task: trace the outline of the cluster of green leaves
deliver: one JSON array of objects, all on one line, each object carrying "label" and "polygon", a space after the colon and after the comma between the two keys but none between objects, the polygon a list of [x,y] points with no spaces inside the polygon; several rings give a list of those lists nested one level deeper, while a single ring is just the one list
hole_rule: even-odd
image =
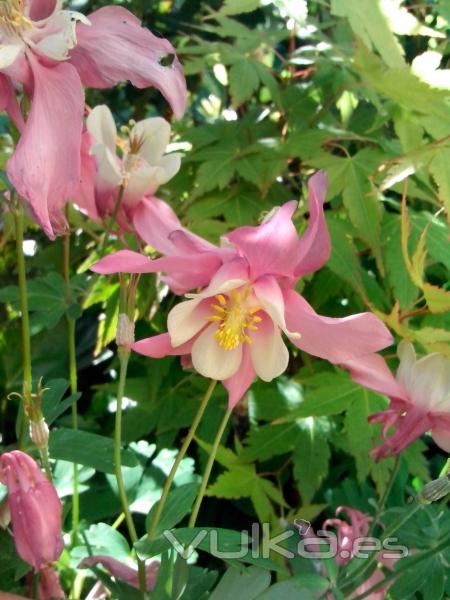
[{"label": "cluster of green leaves", "polygon": [[[413,341],[420,353],[439,351],[450,356],[450,313],[448,224],[450,211],[450,70],[445,68],[450,8],[448,0],[420,2],[409,8],[399,0],[216,0],[180,0],[149,3],[133,0],[126,5],[176,46],[188,79],[189,107],[186,116],[172,127],[185,153],[180,173],[160,191],[188,227],[217,244],[221,234],[241,224],[256,224],[265,212],[291,198],[303,200],[295,220],[300,231],[307,225],[306,179],[317,169],[325,169],[330,180],[325,214],[332,241],[332,254],[325,268],[299,282],[301,292],[319,313],[337,317],[372,309],[397,336]],[[315,529],[343,503],[370,514],[389,508],[380,518],[388,525],[411,511],[407,499],[438,473],[445,458],[427,438],[415,442],[402,455],[397,469],[393,458],[376,464],[369,452],[380,443],[379,430],[367,421],[368,416],[387,406],[387,399],[354,385],[345,373],[294,349],[287,373],[271,384],[256,382],[245,400],[238,405],[218,453],[217,462],[199,520],[208,528],[185,528],[205,462],[226,403],[225,392],[217,387],[188,458],[183,459],[154,541],[145,535],[178,445],[191,421],[207,384],[173,358],[154,360],[131,356],[123,421],[124,482],[141,537],[136,549],[143,557],[161,557],[160,574],[151,597],[157,600],[322,598],[326,593],[348,598],[344,585],[352,571],[329,560],[320,565],[299,557],[287,560],[274,552],[267,558],[255,558],[251,552],[238,559],[219,561],[211,553],[212,528],[220,529],[220,551],[240,551],[242,530],[250,531],[252,522],[269,523],[272,537],[292,528],[296,518],[313,522]],[[64,585],[71,589],[80,560],[90,554],[107,554],[127,563],[132,553],[124,527],[116,522],[120,509],[113,469],[112,447],[118,366],[113,344],[119,306],[119,284],[114,278],[93,276],[87,269],[97,258],[102,229],[71,207],[71,277],[69,294],[62,273],[62,238],[50,243],[30,222],[26,237],[37,245],[27,260],[34,379],[45,378],[44,412],[51,427],[50,454],[55,463],[55,483],[66,505],[64,528],[70,530],[72,463],[78,464],[82,525],[78,543],[64,552],[59,565]],[[437,600],[450,596],[449,551],[439,547],[449,530],[450,517],[445,506],[423,508],[398,532],[399,540],[415,553],[396,562],[397,578],[386,594],[393,600]],[[2,228],[0,354],[2,447],[15,444],[16,398],[7,396],[21,387],[20,328],[12,220],[6,214]],[[109,103],[119,123],[165,112],[164,104],[155,92],[121,86],[109,92],[88,91],[88,104]],[[177,300],[155,276],[144,276],[138,288],[137,338],[165,331],[167,313]],[[24,566],[12,552],[10,538],[2,532],[0,586],[20,593]],[[75,319],[80,394],[69,394],[66,318]],[[83,594],[96,575],[116,598],[136,598],[136,591],[98,569],[88,572]],[[206,531],[187,561],[177,556],[163,532],[168,529],[185,548]],[[2,166],[12,148],[6,119],[3,123]],[[71,430],[70,406],[78,402],[79,430]],[[107,2],[95,0],[81,7],[87,13]],[[104,250],[113,252],[120,244],[113,240]],[[386,355],[395,370],[394,352]]]}]

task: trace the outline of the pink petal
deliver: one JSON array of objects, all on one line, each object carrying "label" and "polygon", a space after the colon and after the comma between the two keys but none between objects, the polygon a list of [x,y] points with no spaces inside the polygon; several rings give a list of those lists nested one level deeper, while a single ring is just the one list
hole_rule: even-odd
[{"label": "pink petal", "polygon": [[225,238],[237,247],[248,261],[250,266],[251,277],[255,279],[265,274],[272,274],[292,277],[298,261],[297,257],[299,240],[295,227],[292,221],[292,217],[297,207],[297,201],[290,201],[279,207],[276,211],[267,221],[256,227],[245,226],[228,233]]},{"label": "pink petal", "polygon": [[8,176],[20,195],[28,201],[38,222],[52,240],[55,236],[55,226],[59,228],[65,222],[60,210],[78,188],[80,177],[80,151],[84,96],[80,80],[74,68],[69,63],[60,63],[49,66],[42,65],[33,54],[29,53],[28,58],[34,79],[34,90],[30,113],[24,130],[14,154],[8,163]]},{"label": "pink petal", "polygon": [[300,332],[302,338],[290,340],[300,349],[311,354],[328,360],[333,363],[341,363],[375,352],[392,344],[392,337],[385,325],[373,313],[362,313],[342,318],[332,318],[319,315],[315,312],[305,299],[292,290],[286,290],[284,294],[286,311],[286,322],[289,329]]},{"label": "pink petal", "polygon": [[[382,433],[383,445],[372,450],[371,453],[377,460],[401,453],[404,449],[432,428],[432,420],[429,415],[413,407],[404,407],[404,403],[400,403],[396,415],[391,406],[396,406],[394,401],[388,410],[369,416],[369,423],[383,423]],[[395,429],[394,433],[388,437],[389,429],[393,426]]]},{"label": "pink petal", "polygon": [[298,245],[297,254],[297,265],[295,271],[295,275],[299,277],[318,270],[326,263],[329,257],[331,249],[331,244],[326,222],[324,217],[323,206],[328,183],[328,179],[324,171],[320,171],[313,176],[308,180],[309,200],[309,214],[310,212],[308,227],[302,236]]},{"label": "pink petal", "polygon": [[11,81],[4,75],[0,73],[0,112],[6,111],[17,128],[22,131],[24,126],[24,122]]},{"label": "pink petal", "polygon": [[226,293],[243,285],[248,282],[248,264],[246,260],[238,257],[220,266],[220,267],[214,274],[210,280],[209,285],[198,295],[204,298],[212,297],[220,293]]},{"label": "pink petal", "polygon": [[56,6],[56,0],[32,0],[28,2],[29,6],[29,15],[30,19],[34,21],[38,21],[46,18],[51,15],[54,11]]},{"label": "pink petal", "polygon": [[[100,564],[106,568],[113,576],[127,583],[136,588],[139,588],[139,581],[137,569],[134,569],[110,556],[104,555],[98,555],[96,556],[91,556],[83,559],[79,566],[82,567],[91,567]],[[159,567],[159,561],[151,561],[146,567],[146,587],[147,591],[152,591],[156,581],[156,578]]]},{"label": "pink petal", "polygon": [[391,398],[395,398],[403,400],[408,400],[408,396],[406,392],[393,376],[384,359],[379,354],[370,354],[348,361],[341,363],[341,366],[349,370],[352,380],[364,387],[374,390]]},{"label": "pink petal", "polygon": [[198,287],[202,287],[208,284],[212,275],[219,267],[221,263],[219,258],[211,254],[202,254],[194,259],[188,256],[168,256],[153,260],[140,254],[126,249],[105,257],[92,266],[91,270],[100,274],[125,273],[152,273],[163,272],[169,275],[164,278],[176,294],[185,294],[188,290]]},{"label": "pink petal", "polygon": [[82,137],[81,148],[80,185],[73,199],[74,203],[79,207],[84,210],[89,217],[93,220],[99,220],[100,218],[97,207],[95,193],[95,186],[97,171],[96,159],[90,153],[90,148],[92,144],[92,140],[88,132],[84,131]]},{"label": "pink petal", "polygon": [[253,288],[255,295],[264,311],[268,313],[273,321],[288,335],[294,338],[296,337],[300,337],[297,332],[292,332],[288,330],[285,321],[285,310],[283,294],[281,289],[275,277],[271,276],[262,276],[253,284]]},{"label": "pink petal", "polygon": [[151,198],[144,198],[137,206],[133,213],[132,219],[135,228],[140,237],[159,252],[168,255],[175,254],[174,249],[174,245],[169,236],[175,230],[182,229],[181,223],[169,205],[158,198],[153,197]]},{"label": "pink petal", "polygon": [[244,395],[250,387],[256,376],[251,360],[249,348],[244,346],[241,365],[238,371],[231,377],[221,382],[228,391],[228,405],[231,410],[234,407]]},{"label": "pink petal", "polygon": [[162,334],[140,340],[131,345],[131,348],[138,353],[153,358],[161,358],[166,356],[175,355],[175,356],[189,354],[192,348],[192,340],[175,348],[172,346],[170,336],[168,333]]},{"label": "pink petal", "polygon": [[[88,16],[91,26],[81,23],[77,23],[77,45],[71,52],[70,60],[77,69],[84,84],[89,87],[104,89],[129,80],[136,87],[141,89],[153,86],[160,90],[170,104],[177,118],[181,118],[185,110],[186,98],[186,84],[181,65],[176,57],[173,47],[167,40],[156,37],[148,29],[141,27],[141,22],[127,10],[118,6],[108,6],[99,9]],[[173,63],[169,66],[162,66],[159,61],[168,55],[174,55]]]},{"label": "pink petal", "polygon": [[66,598],[65,594],[61,587],[58,573],[51,566],[47,566],[40,570],[40,577],[38,595],[39,600],[60,600]]}]

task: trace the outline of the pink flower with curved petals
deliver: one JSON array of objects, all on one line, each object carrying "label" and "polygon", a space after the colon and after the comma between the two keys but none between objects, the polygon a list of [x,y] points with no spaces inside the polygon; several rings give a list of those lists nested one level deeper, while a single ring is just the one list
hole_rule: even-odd
[{"label": "pink flower with curved petals", "polygon": [[[169,354],[190,355],[195,369],[205,377],[220,380],[228,390],[230,407],[236,404],[257,376],[268,382],[285,371],[289,356],[282,334],[300,349],[338,364],[391,345],[392,339],[386,327],[373,314],[365,313],[338,319],[321,316],[293,289],[300,275],[317,270],[326,262],[330,251],[330,241],[323,212],[323,206],[327,180],[322,171],[309,180],[310,221],[304,235],[299,237],[292,220],[297,204],[294,200],[273,210],[258,227],[239,227],[224,237],[223,247],[219,248],[182,230],[173,231],[167,238],[168,253],[161,258],[152,261],[137,253],[122,251],[103,259],[92,268],[98,273],[165,271],[169,285],[178,294],[197,287],[204,288],[198,293],[188,294],[188,299],[175,306],[168,315],[168,333],[136,342],[131,348],[147,356],[157,357]],[[143,235],[146,242],[151,243],[150,235]]]},{"label": "pink flower with curved petals", "polygon": [[[62,8],[62,0],[8,0],[0,5],[0,110],[6,110],[22,135],[15,153],[8,163],[8,177],[21,196],[28,201],[34,217],[51,239],[66,225],[60,209],[75,195],[80,184],[80,155],[84,101],[83,84],[99,88],[111,87],[120,81],[130,81],[138,88],[153,86],[161,90],[171,104],[176,115],[180,117],[184,111],[186,96],[185,82],[180,65],[169,42],[156,37],[141,25],[140,21],[124,8],[111,6],[97,10],[89,17]],[[31,100],[31,111],[24,121],[14,97],[16,87],[20,87]],[[169,54],[174,56],[171,66],[163,66],[160,60]]]},{"label": "pink flower with curved petals", "polygon": [[[342,366],[348,369],[354,381],[389,397],[390,404],[387,410],[375,414],[369,417],[370,423],[381,423],[383,444],[371,451],[377,460],[400,453],[415,440],[426,432],[431,431],[432,436],[437,445],[447,452],[450,452],[450,359],[441,353],[434,353],[417,360],[413,345],[403,340],[398,347],[398,354],[400,362],[395,378],[382,357],[378,355],[371,355],[343,362]],[[390,434],[391,427],[395,429],[394,433]]]},{"label": "pink flower with curved petals", "polygon": [[8,504],[10,512],[14,539],[17,551],[21,558],[29,564],[37,571],[41,570],[59,558],[64,546],[61,534],[61,518],[62,506],[54,487],[42,472],[36,462],[28,455],[20,451],[13,451],[0,455],[0,480],[8,489]]}]

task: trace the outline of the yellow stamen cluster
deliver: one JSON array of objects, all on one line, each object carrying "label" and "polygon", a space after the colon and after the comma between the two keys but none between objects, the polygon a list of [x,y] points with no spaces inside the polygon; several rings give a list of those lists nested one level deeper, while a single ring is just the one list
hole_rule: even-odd
[{"label": "yellow stamen cluster", "polygon": [[23,30],[32,26],[31,21],[24,15],[23,8],[23,0],[2,0],[0,3],[0,29],[6,30],[6,33],[12,35],[21,33]]},{"label": "yellow stamen cluster", "polygon": [[241,343],[251,344],[251,339],[248,334],[248,331],[257,331],[256,324],[262,321],[261,317],[256,314],[261,308],[257,305],[250,305],[249,301],[251,293],[251,289],[247,288],[242,292],[236,290],[232,290],[228,298],[221,294],[216,295],[217,304],[211,304],[211,306],[217,314],[215,314],[207,318],[208,322],[220,322],[218,329],[215,334],[216,339],[221,347],[226,350],[233,350]]}]

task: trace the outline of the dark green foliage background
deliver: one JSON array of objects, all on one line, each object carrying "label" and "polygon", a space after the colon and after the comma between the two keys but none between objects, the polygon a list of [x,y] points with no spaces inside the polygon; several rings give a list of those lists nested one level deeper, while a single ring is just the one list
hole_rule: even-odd
[{"label": "dark green foliage background", "polygon": [[[390,326],[397,342],[404,338],[413,341],[419,353],[439,351],[449,354],[449,291],[450,247],[448,243],[450,131],[448,49],[449,0],[418,1],[409,13],[442,36],[405,34],[400,6],[393,22],[387,21],[377,0],[286,1],[228,0],[224,2],[132,0],[123,4],[142,19],[153,32],[171,39],[185,68],[189,91],[188,110],[182,121],[173,122],[174,140],[183,144],[185,154],[179,174],[158,192],[192,230],[218,244],[220,235],[241,224],[254,224],[272,207],[292,198],[304,200],[295,220],[300,231],[307,225],[306,180],[316,169],[325,169],[330,180],[326,211],[333,251],[326,267],[298,283],[300,291],[321,315],[342,316],[371,309]],[[343,371],[293,348],[287,373],[271,384],[257,382],[235,412],[199,518],[199,525],[242,531],[258,520],[270,523],[274,535],[303,517],[317,527],[343,503],[373,515],[389,481],[394,459],[376,464],[368,453],[380,441],[378,427],[368,425],[367,416],[387,406],[387,399],[354,385]],[[45,378],[47,413],[53,421],[50,455],[56,459],[56,484],[65,501],[65,531],[70,529],[71,462],[80,463],[82,525],[86,533],[83,544],[63,554],[59,567],[68,590],[89,544],[120,559],[130,556],[125,527],[110,528],[120,511],[112,469],[112,437],[118,364],[114,342],[119,296],[116,278],[93,276],[87,268],[96,261],[102,225],[90,222],[71,206],[71,304],[67,304],[62,275],[62,238],[50,243],[30,220],[25,237],[37,243],[36,253],[27,260],[32,330],[33,378]],[[191,421],[207,383],[191,371],[182,371],[178,359],[151,360],[132,354],[126,390],[130,402],[124,413],[125,479],[140,535],[144,535],[146,515],[159,495],[170,462]],[[336,565],[319,575],[308,562],[272,556],[272,588],[263,563],[248,568],[244,575],[233,569],[212,593],[227,565],[201,550],[196,564],[174,577],[174,557],[165,556],[153,599],[318,598],[330,588],[336,598],[344,598]],[[21,389],[20,323],[17,299],[14,235],[11,217],[5,212],[1,233],[0,286],[0,418],[2,450],[14,447],[17,399],[8,395]],[[440,471],[446,457],[427,436],[403,452],[387,505],[386,521],[408,510],[408,499]],[[192,448],[175,481],[181,491],[172,504],[180,510],[171,526],[185,527],[194,489],[226,403],[225,391],[218,385]],[[436,600],[450,596],[449,548],[401,574],[386,598]],[[138,91],[125,84],[109,91],[87,91],[87,104],[108,103],[119,125],[159,114],[171,119],[167,104],[155,90]],[[160,294],[162,284],[153,276],[144,276],[139,284],[137,338],[164,331],[167,314],[178,298]],[[399,534],[401,542],[418,551],[437,545],[450,529],[450,516],[445,503],[422,509]],[[433,87],[412,73],[412,60],[430,49],[441,52],[446,89]],[[23,566],[13,554],[4,532],[0,544],[0,589],[19,592]],[[76,319],[77,353],[80,398],[69,397],[66,314]],[[1,117],[3,166],[13,148],[7,121]],[[78,401],[80,432],[71,432],[69,405]],[[109,583],[115,597],[134,598],[134,591]],[[87,14],[107,2],[91,2],[73,7]],[[394,346],[385,352],[393,370],[397,365]],[[402,235],[409,254],[410,265],[402,252]],[[401,195],[407,195],[402,224]],[[108,252],[120,248],[111,240]]]}]

